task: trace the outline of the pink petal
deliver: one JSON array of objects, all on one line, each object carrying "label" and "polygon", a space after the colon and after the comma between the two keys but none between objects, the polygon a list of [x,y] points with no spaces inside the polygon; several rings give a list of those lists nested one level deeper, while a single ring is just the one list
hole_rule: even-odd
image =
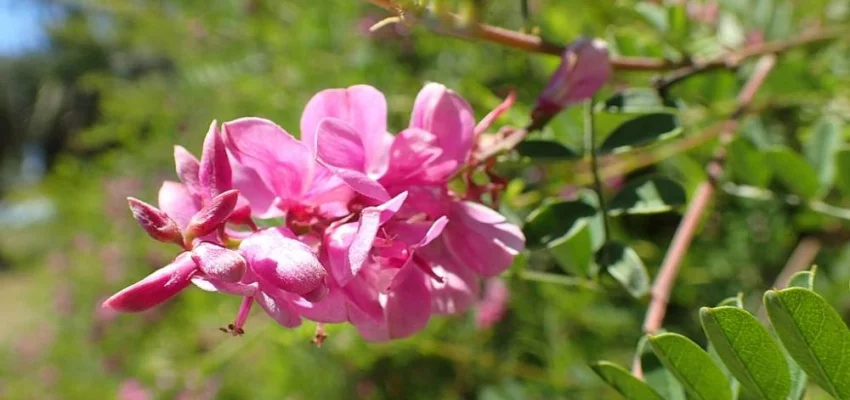
[{"label": "pink petal", "polygon": [[247,168],[253,169],[271,191],[277,196],[283,199],[300,199],[309,187],[313,177],[315,163],[311,152],[305,145],[294,138],[281,128],[270,121],[258,118],[243,118],[225,123],[223,127],[224,138],[227,148],[237,161]]},{"label": "pink petal", "polygon": [[[379,300],[381,294],[378,288],[378,278],[368,266],[362,273],[354,278],[346,285],[342,289],[349,304],[348,308],[350,317],[354,319],[350,321],[356,325],[371,324],[383,324],[384,320],[384,316],[383,307]],[[350,312],[354,309],[355,313]]]},{"label": "pink petal", "polygon": [[333,89],[325,90],[317,94],[308,102],[301,119],[301,135],[302,141],[313,150],[318,127],[323,119],[328,118],[340,119],[350,125],[360,138],[363,144],[365,161],[365,169],[360,171],[375,174],[382,172],[385,157],[386,119],[387,108],[386,101],[382,93],[373,87],[362,85],[358,85],[343,89]]},{"label": "pink petal", "polygon": [[178,225],[164,212],[146,203],[131,197],[126,198],[134,218],[151,237],[158,241],[175,243],[182,246],[183,242],[182,234]]},{"label": "pink petal", "polygon": [[241,197],[245,199],[250,206],[251,214],[260,218],[273,218],[283,216],[283,211],[276,207],[275,204],[278,198],[253,169],[247,168],[237,161],[232,155],[230,161],[232,169],[232,180],[233,188],[239,190]]},{"label": "pink petal", "polygon": [[191,219],[200,209],[200,203],[194,199],[186,185],[171,181],[164,181],[160,189],[158,202],[160,209],[176,222],[181,229],[185,229]]},{"label": "pink petal", "polygon": [[430,318],[431,310],[431,299],[426,276],[411,263],[399,272],[394,279],[387,296],[385,310],[388,338],[393,339],[408,337],[425,328]]},{"label": "pink petal", "polygon": [[204,197],[204,190],[199,178],[200,172],[200,164],[196,157],[184,148],[178,145],[174,147],[174,155],[177,175],[180,180],[187,188],[193,197],[199,200]]},{"label": "pink petal", "polygon": [[343,121],[336,119],[325,119],[318,125],[316,133],[316,151],[317,161],[324,166],[354,190],[368,197],[381,201],[389,200],[390,196],[380,184],[365,173],[365,162],[363,144],[355,131]]},{"label": "pink petal", "polygon": [[475,119],[471,108],[467,102],[453,91],[440,84],[434,83],[429,83],[418,94],[414,105],[410,127],[423,129],[434,134],[437,139],[437,145],[444,152],[439,161],[454,161],[457,168],[465,163],[472,148],[474,137]]},{"label": "pink petal", "polygon": [[389,166],[385,175],[380,180],[385,186],[392,185],[413,185],[419,183],[442,183],[453,173],[456,162],[452,160],[440,160],[443,153],[442,149],[436,144],[437,139],[435,135],[418,128],[408,128],[396,136],[391,146],[389,157]]},{"label": "pink petal", "polygon": [[189,285],[192,276],[197,268],[189,254],[184,252],[179,255],[172,263],[161,268],[139,281],[110,297],[103,303],[103,307],[109,308],[122,312],[137,312],[146,310],[162,303],[174,296]]},{"label": "pink petal", "polygon": [[228,190],[232,189],[232,174],[225,145],[217,126],[217,122],[213,121],[205,138],[199,172],[199,180],[202,187],[206,189],[207,199],[216,196]]},{"label": "pink petal", "polygon": [[301,325],[301,320],[298,311],[290,301],[286,299],[284,294],[278,293],[271,294],[264,291],[259,291],[255,297],[256,301],[266,312],[270,316],[277,322],[284,327],[293,328]]},{"label": "pink petal", "polygon": [[239,247],[239,251],[247,260],[252,271],[259,277],[261,281],[280,289],[297,294],[306,294],[323,285],[326,272],[314,254],[309,246],[293,238],[290,232],[284,228],[271,228],[258,231],[242,241]]},{"label": "pink petal", "polygon": [[234,283],[241,280],[247,268],[247,263],[243,257],[236,252],[225,248],[221,246],[207,242],[201,242],[192,249],[192,258],[204,274],[210,278],[227,282]]},{"label": "pink petal", "polygon": [[316,322],[329,323],[341,323],[346,321],[348,317],[345,295],[340,288],[330,289],[330,291],[325,298],[318,302],[311,302],[301,298],[294,301],[294,305],[301,315],[306,318]]},{"label": "pink petal", "polygon": [[451,254],[463,265],[485,276],[495,276],[502,272],[510,266],[515,256],[524,249],[525,238],[520,229],[516,226],[505,221],[503,217],[496,212],[485,207],[471,202],[455,202],[449,217],[451,222],[444,231],[443,242]]},{"label": "pink petal", "polygon": [[316,132],[316,152],[319,158],[324,164],[339,168],[348,169],[361,172],[365,172],[365,163],[364,146],[359,135],[349,124],[342,120],[334,118],[326,118],[319,123]]}]

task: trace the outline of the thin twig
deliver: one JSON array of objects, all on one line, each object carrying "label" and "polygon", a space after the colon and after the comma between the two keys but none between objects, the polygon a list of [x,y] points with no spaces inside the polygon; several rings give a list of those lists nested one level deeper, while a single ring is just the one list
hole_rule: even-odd
[{"label": "thin twig", "polygon": [[657,332],[662,326],[670,295],[680,266],[707,206],[715,191],[717,180],[722,173],[725,154],[725,145],[731,138],[740,118],[745,112],[757,92],[776,63],[776,56],[771,54],[762,57],[759,61],[752,76],[744,86],[738,96],[738,106],[726,122],[720,134],[721,138],[721,143],[714,158],[709,164],[708,168],[709,178],[700,184],[676,232],[653,285],[651,293],[651,298],[643,326],[644,332],[651,334]]},{"label": "thin twig", "polygon": [[[790,39],[753,45],[713,58],[703,60],[686,58],[680,61],[655,58],[641,57],[615,56],[611,58],[612,69],[624,71],[662,71],[675,70],[672,75],[657,82],[657,87],[664,88],[702,72],[724,68],[735,68],[747,60],[768,54],[780,54],[795,48],[838,38],[845,32],[846,28],[842,27],[816,29]],[[566,46],[549,42],[538,36],[480,23],[478,23],[469,28],[457,29],[441,29],[440,32],[466,39],[484,41],[527,52],[561,56]],[[365,0],[370,3],[395,13],[399,13],[404,10],[391,0]],[[415,21],[415,16],[406,16],[407,21]],[[450,15],[453,19],[457,20],[456,16]]]},{"label": "thin twig", "polygon": [[672,71],[669,75],[659,79],[655,83],[655,87],[660,91],[665,91],[674,85],[704,72],[722,69],[736,69],[744,62],[752,58],[768,54],[781,54],[796,48],[828,41],[840,37],[846,30],[841,27],[834,27],[826,29],[816,29],[795,37],[785,40],[752,45],[708,60],[696,60],[691,64]]},{"label": "thin twig", "polygon": [[585,121],[585,138],[584,149],[585,153],[589,153],[590,161],[590,168],[593,178],[594,189],[598,198],[599,206],[603,221],[603,241],[607,243],[610,239],[610,231],[606,205],[604,197],[602,184],[597,163],[597,152],[595,140],[594,111],[593,112],[594,103],[592,97],[585,105],[584,115]]}]

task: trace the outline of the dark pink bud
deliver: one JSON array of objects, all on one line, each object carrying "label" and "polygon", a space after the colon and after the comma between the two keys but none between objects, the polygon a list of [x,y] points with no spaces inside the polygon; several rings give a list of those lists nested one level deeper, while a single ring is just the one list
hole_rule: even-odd
[{"label": "dark pink bud", "polygon": [[192,258],[202,272],[207,276],[211,278],[233,283],[241,280],[246,270],[247,266],[246,260],[236,252],[208,242],[201,242],[192,250]]},{"label": "dark pink bud", "polygon": [[214,197],[232,188],[232,172],[228,157],[222,137],[217,127],[216,121],[213,121],[205,138],[201,161],[200,162],[199,179],[201,186],[207,190],[209,197]]},{"label": "dark pink bud", "polygon": [[202,209],[195,214],[191,219],[186,229],[186,237],[187,243],[195,238],[204,236],[214,231],[224,224],[228,218],[233,212],[238,200],[239,194],[238,190],[229,190],[215,197]]},{"label": "dark pink bud", "polygon": [[184,252],[179,255],[172,263],[161,268],[134,284],[124,289],[107,299],[101,306],[123,312],[137,312],[147,310],[164,302],[174,296],[190,284],[192,276],[197,269],[196,265],[188,253]]},{"label": "dark pink bud", "polygon": [[127,200],[133,216],[150,236],[159,241],[176,243],[182,245],[182,236],[178,225],[166,213],[151,205],[132,197],[128,197]]},{"label": "dark pink bud", "polygon": [[589,39],[583,38],[577,40],[567,47],[562,55],[561,63],[550,79],[540,96],[532,115],[536,119],[550,117],[566,107],[589,99],[611,78],[612,70],[606,43],[599,39]]}]

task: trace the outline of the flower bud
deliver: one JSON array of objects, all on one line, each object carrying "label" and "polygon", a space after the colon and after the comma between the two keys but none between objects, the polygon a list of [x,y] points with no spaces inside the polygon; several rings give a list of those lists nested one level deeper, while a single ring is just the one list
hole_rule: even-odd
[{"label": "flower bud", "polygon": [[137,312],[147,310],[164,302],[174,296],[190,284],[192,276],[198,268],[188,253],[183,252],[172,263],[161,268],[134,284],[124,289],[107,299],[101,306],[122,312]]},{"label": "flower bud", "polygon": [[198,178],[202,187],[206,188],[209,192],[210,197],[218,195],[232,188],[232,171],[221,133],[218,130],[216,121],[212,121],[204,143],[202,157],[200,161]]},{"label": "flower bud", "polygon": [[204,236],[214,231],[227,221],[228,218],[233,212],[238,200],[239,191],[235,190],[229,190],[213,198],[209,204],[195,214],[191,219],[186,229],[186,241],[189,242],[195,238]]},{"label": "flower bud", "polygon": [[207,277],[231,283],[240,281],[244,275],[247,267],[247,263],[245,259],[236,252],[212,243],[206,242],[200,242],[192,251],[192,258],[199,268]]},{"label": "flower bud", "polygon": [[178,225],[166,213],[151,205],[132,197],[128,197],[127,200],[133,216],[147,233],[151,237],[159,241],[176,243],[182,246],[182,236]]},{"label": "flower bud", "polygon": [[534,119],[550,118],[568,106],[590,99],[611,77],[612,69],[606,43],[599,39],[592,39],[580,38],[567,47],[562,55],[561,64],[552,76],[538,99],[537,104],[532,113]]}]

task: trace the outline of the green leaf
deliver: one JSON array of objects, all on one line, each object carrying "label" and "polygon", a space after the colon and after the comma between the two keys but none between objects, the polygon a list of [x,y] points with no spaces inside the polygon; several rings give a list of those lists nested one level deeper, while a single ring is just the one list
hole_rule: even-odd
[{"label": "green leaf", "polygon": [[628,113],[643,114],[647,113],[668,111],[677,108],[676,104],[661,97],[656,90],[648,88],[632,88],[623,90],[597,105],[597,111],[604,111],[612,113]]},{"label": "green leaf", "polygon": [[705,307],[700,310],[700,318],[705,332],[723,362],[742,385],[761,399],[772,400],[784,400],[791,388],[791,384],[788,366],[778,345],[757,319],[745,310],[735,307],[723,307],[709,308]]},{"label": "green leaf", "polygon": [[671,333],[663,333],[649,337],[649,341],[653,350],[668,370],[670,370],[683,385],[691,397],[700,400],[730,400],[732,396],[729,383],[720,369],[712,360],[710,356],[695,343],[682,335]]},{"label": "green leaf", "polygon": [[597,213],[597,209],[580,200],[573,201],[561,201],[545,204],[530,213],[523,228],[528,247],[540,247],[568,234],[571,230],[574,224],[583,218],[590,217]]},{"label": "green leaf", "polygon": [[769,182],[773,172],[771,168],[766,167],[768,164],[767,155],[759,151],[745,139],[737,138],[730,143],[727,147],[728,152],[727,159],[728,170],[736,181],[759,187],[765,187]]},{"label": "green leaf", "polygon": [[593,255],[592,238],[588,219],[583,219],[578,221],[566,235],[549,243],[547,247],[550,253],[558,264],[569,274],[589,277],[595,275],[591,270],[591,263]]},{"label": "green leaf", "polygon": [[[728,367],[724,364],[713,343],[709,342],[707,347],[707,351],[714,362],[720,368],[730,385],[730,390],[732,393],[732,400],[737,400],[740,393],[740,384]],[[728,306],[729,307],[743,308],[743,294],[741,292],[736,296],[727,298],[718,303],[718,307]]]},{"label": "green leaf", "polygon": [[804,152],[807,159],[817,172],[818,177],[821,189],[826,189],[832,186],[836,171],[836,154],[840,147],[842,139],[841,136],[841,127],[838,121],[833,118],[823,118],[815,125],[814,130],[809,140],[805,143]]},{"label": "green leaf", "polygon": [[836,175],[836,186],[846,195],[850,195],[850,171],[850,147],[841,147],[835,155],[836,159],[836,169],[841,172]]},{"label": "green leaf", "polygon": [[665,399],[670,400],[686,400],[685,390],[679,381],[666,369],[658,358],[650,349],[648,343],[649,336],[644,335],[639,341],[636,351],[640,358],[641,369],[643,373],[644,381],[649,385]]},{"label": "green leaf", "polygon": [[791,356],[812,380],[835,397],[841,399],[850,398],[850,333],[838,313],[820,296],[811,290],[800,288],[790,288],[778,291],[766,291],[764,301],[770,319],[781,341]]},{"label": "green leaf", "polygon": [[646,269],[643,263],[635,251],[629,247],[617,242],[609,242],[604,244],[596,254],[596,260],[597,264],[608,272],[614,279],[618,281],[629,294],[636,298],[640,298],[647,294],[650,288],[650,280]]},{"label": "green leaf", "polygon": [[630,182],[613,197],[608,208],[609,215],[630,214],[647,214],[664,212],[686,203],[686,195],[684,189],[676,182],[668,178],[655,176],[650,176]]},{"label": "green leaf", "polygon": [[777,178],[790,190],[794,193],[808,199],[816,196],[820,188],[820,184],[816,173],[812,167],[801,157],[790,149],[783,147],[775,147],[768,151],[768,161],[775,173]]},{"label": "green leaf", "polygon": [[680,123],[678,119],[675,115],[667,113],[654,113],[640,116],[627,121],[618,126],[603,142],[598,149],[600,153],[617,152],[626,151],[634,147],[645,145],[658,140],[668,138],[681,133]]},{"label": "green leaf", "polygon": [[521,156],[528,157],[534,160],[543,161],[557,161],[572,160],[582,158],[579,154],[560,143],[556,141],[536,139],[529,139],[517,144],[516,149]]},{"label": "green leaf", "polygon": [[801,271],[796,273],[790,278],[787,287],[798,287],[807,289],[812,290],[814,289],[814,281],[817,268],[816,266],[812,266],[812,269],[807,271]]},{"label": "green leaf", "polygon": [[591,364],[591,367],[597,375],[626,398],[629,400],[665,400],[649,386],[632,375],[627,371],[621,367],[613,363],[606,361],[599,361]]}]

